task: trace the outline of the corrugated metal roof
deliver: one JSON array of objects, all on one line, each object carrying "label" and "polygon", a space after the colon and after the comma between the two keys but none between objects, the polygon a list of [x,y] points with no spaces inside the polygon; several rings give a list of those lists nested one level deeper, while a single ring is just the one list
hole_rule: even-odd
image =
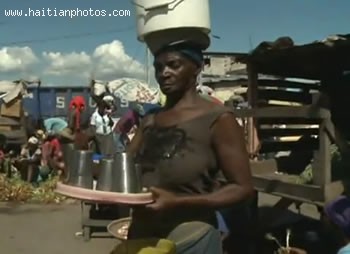
[{"label": "corrugated metal roof", "polygon": [[330,36],[323,40],[304,45],[295,46],[293,45],[279,45],[277,40],[274,42],[262,42],[252,53],[247,56],[243,56],[239,60],[245,63],[249,63],[253,64],[258,72],[261,73],[279,76],[301,78],[319,80],[331,75],[344,75],[344,72],[350,71],[350,34],[344,35]]}]

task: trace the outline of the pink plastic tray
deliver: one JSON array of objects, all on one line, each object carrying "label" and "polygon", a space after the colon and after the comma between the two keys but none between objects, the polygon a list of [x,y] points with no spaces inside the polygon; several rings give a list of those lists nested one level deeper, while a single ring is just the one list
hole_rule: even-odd
[{"label": "pink plastic tray", "polygon": [[131,194],[112,192],[101,191],[76,187],[64,184],[65,183],[57,183],[55,192],[68,197],[81,200],[94,202],[99,203],[117,203],[124,204],[137,205],[148,204],[153,202],[152,193],[147,193]]}]

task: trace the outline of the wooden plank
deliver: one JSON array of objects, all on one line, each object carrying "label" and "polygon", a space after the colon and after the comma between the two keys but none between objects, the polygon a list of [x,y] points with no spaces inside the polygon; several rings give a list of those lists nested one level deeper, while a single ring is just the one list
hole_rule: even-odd
[{"label": "wooden plank", "polygon": [[320,85],[319,83],[308,83],[296,82],[284,80],[275,80],[259,79],[258,82],[258,86],[266,86],[277,87],[302,89],[319,90],[321,86]]},{"label": "wooden plank", "polygon": [[23,127],[21,126],[10,126],[0,125],[0,132],[6,132],[15,130],[19,130]]},{"label": "wooden plank", "polygon": [[14,130],[3,133],[9,140],[11,139],[15,139],[22,138],[26,136],[25,132],[22,128],[21,130]]},{"label": "wooden plank", "polygon": [[18,118],[5,117],[1,116],[0,117],[0,125],[9,126],[17,126],[21,125],[21,124]]},{"label": "wooden plank", "polygon": [[285,101],[275,100],[269,100],[267,105],[266,106],[266,107],[273,106],[285,106],[283,107],[288,106],[303,106],[303,104],[302,103],[292,102]]},{"label": "wooden plank", "polygon": [[269,141],[261,140],[261,146],[260,153],[267,153],[271,152],[288,151],[295,150],[300,151],[304,151],[317,150],[319,145],[317,139],[311,141],[306,144],[303,142],[304,143],[300,143],[293,141]]},{"label": "wooden plank", "polygon": [[[319,85],[321,84],[313,83],[305,83],[297,82],[282,80],[260,79],[258,79],[258,87],[266,87],[283,88],[302,89],[319,91],[321,86]],[[216,82],[210,81],[204,82],[204,84],[209,85],[215,87],[233,87],[240,86],[247,87],[248,85],[248,81],[245,77],[240,79],[232,80],[221,80]]]},{"label": "wooden plank", "polygon": [[277,175],[273,177],[269,176],[259,175],[253,175],[253,180],[255,189],[259,191],[282,197],[290,198],[294,200],[297,200],[309,202],[324,202],[324,195],[323,188],[319,186],[311,185],[306,185],[287,182],[283,181],[286,177],[283,175]]},{"label": "wooden plank", "polygon": [[263,139],[264,138],[271,137],[290,136],[299,136],[308,135],[306,136],[314,135],[318,135],[318,129],[314,128],[275,128],[265,129],[259,128],[258,133],[259,133],[259,137]]},{"label": "wooden plank", "polygon": [[1,116],[14,117],[18,117],[18,119],[21,115],[22,103],[22,99],[16,99],[7,104],[3,103],[1,105]]},{"label": "wooden plank", "polygon": [[311,106],[301,106],[299,107],[266,107],[262,108],[240,109],[236,109],[234,114],[238,117],[245,118],[249,117],[260,118],[300,118],[319,119],[323,119],[330,118],[330,114],[329,110],[320,109],[315,112],[311,114]]},{"label": "wooden plank", "polygon": [[259,101],[260,99],[271,100],[276,100],[292,102],[296,102],[304,104],[311,104],[312,102],[312,96],[310,93],[300,92],[296,92],[286,91],[274,89],[259,89]]},{"label": "wooden plank", "polygon": [[266,159],[268,160],[254,161],[250,161],[250,165],[251,171],[253,175],[258,175],[270,173],[274,173],[274,172],[278,171],[278,165],[276,159]]},{"label": "wooden plank", "polygon": [[308,125],[318,125],[321,123],[321,119],[317,119],[303,118],[300,117],[296,118],[292,118],[283,117],[279,118],[259,118],[258,120],[259,126],[264,125]]}]

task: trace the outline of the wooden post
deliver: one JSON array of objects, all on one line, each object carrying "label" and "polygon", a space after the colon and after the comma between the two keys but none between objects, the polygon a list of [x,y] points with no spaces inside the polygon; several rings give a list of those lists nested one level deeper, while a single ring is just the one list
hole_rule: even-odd
[{"label": "wooden post", "polygon": [[[254,108],[255,108],[257,103],[258,83],[258,74],[255,69],[253,65],[250,63],[247,64],[248,82],[248,87],[247,94],[249,107]],[[256,151],[258,144],[256,128],[256,123],[255,119],[251,117],[252,118],[248,118],[248,151],[250,155],[253,155]]]},{"label": "wooden post", "polygon": [[313,184],[321,186],[325,186],[331,182],[331,153],[330,148],[331,142],[327,130],[331,133],[334,133],[333,126],[331,122],[330,118],[328,119],[323,119],[319,127],[319,149],[314,152],[314,160],[312,166]]}]

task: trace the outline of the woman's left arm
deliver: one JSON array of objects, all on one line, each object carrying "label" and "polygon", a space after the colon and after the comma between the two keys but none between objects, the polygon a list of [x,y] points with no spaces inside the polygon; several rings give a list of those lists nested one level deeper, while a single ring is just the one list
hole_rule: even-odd
[{"label": "woman's left arm", "polygon": [[226,113],[219,117],[212,127],[212,136],[213,146],[220,166],[228,182],[224,187],[212,193],[203,195],[177,196],[164,190],[156,188],[150,188],[156,200],[156,202],[148,206],[156,210],[160,210],[175,207],[195,207],[212,208],[216,209],[222,207],[226,207],[238,202],[246,200],[254,194],[254,190],[250,168],[250,164],[245,142],[243,131],[232,113]]},{"label": "woman's left arm", "polygon": [[212,137],[214,149],[216,153],[219,165],[225,176],[228,182],[228,184],[213,193],[205,195],[191,196],[180,198],[179,202],[180,204],[197,205],[216,208],[226,206],[245,200],[253,195],[254,190],[248,154],[246,149],[246,145],[242,128],[237,121],[232,113],[226,113],[219,117],[212,127]]}]

